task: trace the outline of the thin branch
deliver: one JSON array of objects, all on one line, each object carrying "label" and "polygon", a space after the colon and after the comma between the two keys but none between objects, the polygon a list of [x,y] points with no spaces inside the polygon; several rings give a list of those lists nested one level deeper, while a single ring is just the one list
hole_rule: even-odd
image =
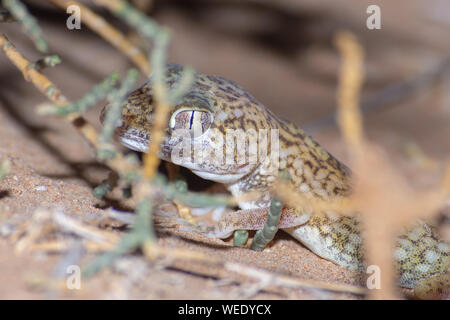
[{"label": "thin branch", "polygon": [[3,0],[2,3],[4,7],[8,9],[11,15],[21,24],[24,31],[32,40],[38,50],[45,53],[48,52],[48,46],[42,34],[42,31],[39,26],[36,19],[29,13],[25,5],[21,1],[17,0]]}]

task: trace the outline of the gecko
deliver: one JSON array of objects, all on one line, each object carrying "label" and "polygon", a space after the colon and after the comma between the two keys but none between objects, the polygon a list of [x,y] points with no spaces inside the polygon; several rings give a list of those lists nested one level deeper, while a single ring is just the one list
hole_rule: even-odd
[{"label": "gecko", "polygon": [[[161,144],[159,158],[185,167],[202,178],[224,184],[231,194],[238,199],[240,210],[224,214],[217,224],[202,231],[208,237],[227,238],[236,230],[258,230],[263,228],[273,195],[273,185],[281,171],[288,172],[290,186],[298,192],[308,196],[323,199],[348,196],[351,192],[351,171],[292,122],[280,118],[267,108],[236,82],[217,76],[203,74],[196,72],[192,86],[171,110],[165,138]],[[317,255],[338,265],[361,272],[365,271],[360,224],[356,217],[336,214],[321,214],[305,210],[283,208],[278,228],[288,233]],[[418,283],[437,278],[439,285],[448,285],[450,246],[438,237],[436,230],[431,225],[419,222],[397,238],[394,257],[399,286],[413,289]],[[146,152],[151,141],[150,136],[154,105],[151,76],[142,86],[129,94],[123,107],[121,120],[116,129],[116,134],[121,144],[135,151]],[[226,140],[228,134],[236,133],[247,134],[245,142],[263,132],[262,138],[268,131],[277,132],[277,140],[266,139],[268,151],[277,151],[276,167],[271,152],[259,152],[249,161],[251,155],[249,143],[238,149],[229,144],[235,139]],[[166,84],[168,89],[177,88],[185,67],[170,62],[166,68]],[[243,195],[256,193],[259,197],[246,199]],[[224,161],[225,153],[222,149],[230,150],[228,161]],[[107,109],[105,105],[100,116],[101,122]],[[243,162],[239,155],[239,151],[245,155]],[[199,153],[204,153],[199,159],[194,159]],[[180,156],[180,150],[187,154]]]}]

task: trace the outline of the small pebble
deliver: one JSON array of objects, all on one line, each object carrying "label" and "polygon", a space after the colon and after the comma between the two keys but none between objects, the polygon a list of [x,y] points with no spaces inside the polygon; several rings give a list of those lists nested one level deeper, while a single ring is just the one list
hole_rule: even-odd
[{"label": "small pebble", "polygon": [[47,191],[47,187],[45,186],[37,186],[39,187],[35,187],[34,190],[39,191]]}]

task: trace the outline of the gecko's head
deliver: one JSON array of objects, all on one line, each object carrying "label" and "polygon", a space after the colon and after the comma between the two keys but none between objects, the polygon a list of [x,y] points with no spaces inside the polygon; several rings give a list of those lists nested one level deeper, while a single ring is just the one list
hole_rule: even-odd
[{"label": "gecko's head", "polygon": [[[218,77],[196,73],[194,82],[190,89],[177,103],[170,112],[168,125],[165,130],[166,135],[161,145],[160,158],[186,167],[203,178],[224,183],[233,183],[254,170],[259,164],[261,159],[254,159],[250,157],[252,139],[258,138],[258,129],[266,129],[270,127],[270,116],[262,105],[241,87],[232,81]],[[150,134],[154,117],[154,101],[152,83],[152,77],[144,85],[130,94],[122,111],[122,122],[116,130],[119,139],[122,144],[131,149],[142,152],[146,152],[152,140]],[[183,73],[183,67],[176,64],[168,64],[166,83],[169,90],[176,88]],[[101,120],[102,122],[107,106],[102,111]]]}]

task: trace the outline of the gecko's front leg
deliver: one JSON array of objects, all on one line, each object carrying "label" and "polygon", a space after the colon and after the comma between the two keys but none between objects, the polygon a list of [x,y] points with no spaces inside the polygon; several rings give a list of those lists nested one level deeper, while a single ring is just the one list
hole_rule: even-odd
[{"label": "gecko's front leg", "polygon": [[[266,222],[270,208],[266,207],[264,208],[259,208],[227,212],[223,214],[218,223],[212,226],[200,226],[185,222],[183,224],[180,228],[181,231],[195,232],[211,238],[219,238],[223,239],[229,237],[235,230],[259,230],[263,228]],[[299,212],[290,208],[283,208],[279,223],[277,228],[288,228],[301,225],[307,222],[310,218],[310,214],[303,212]]]}]

